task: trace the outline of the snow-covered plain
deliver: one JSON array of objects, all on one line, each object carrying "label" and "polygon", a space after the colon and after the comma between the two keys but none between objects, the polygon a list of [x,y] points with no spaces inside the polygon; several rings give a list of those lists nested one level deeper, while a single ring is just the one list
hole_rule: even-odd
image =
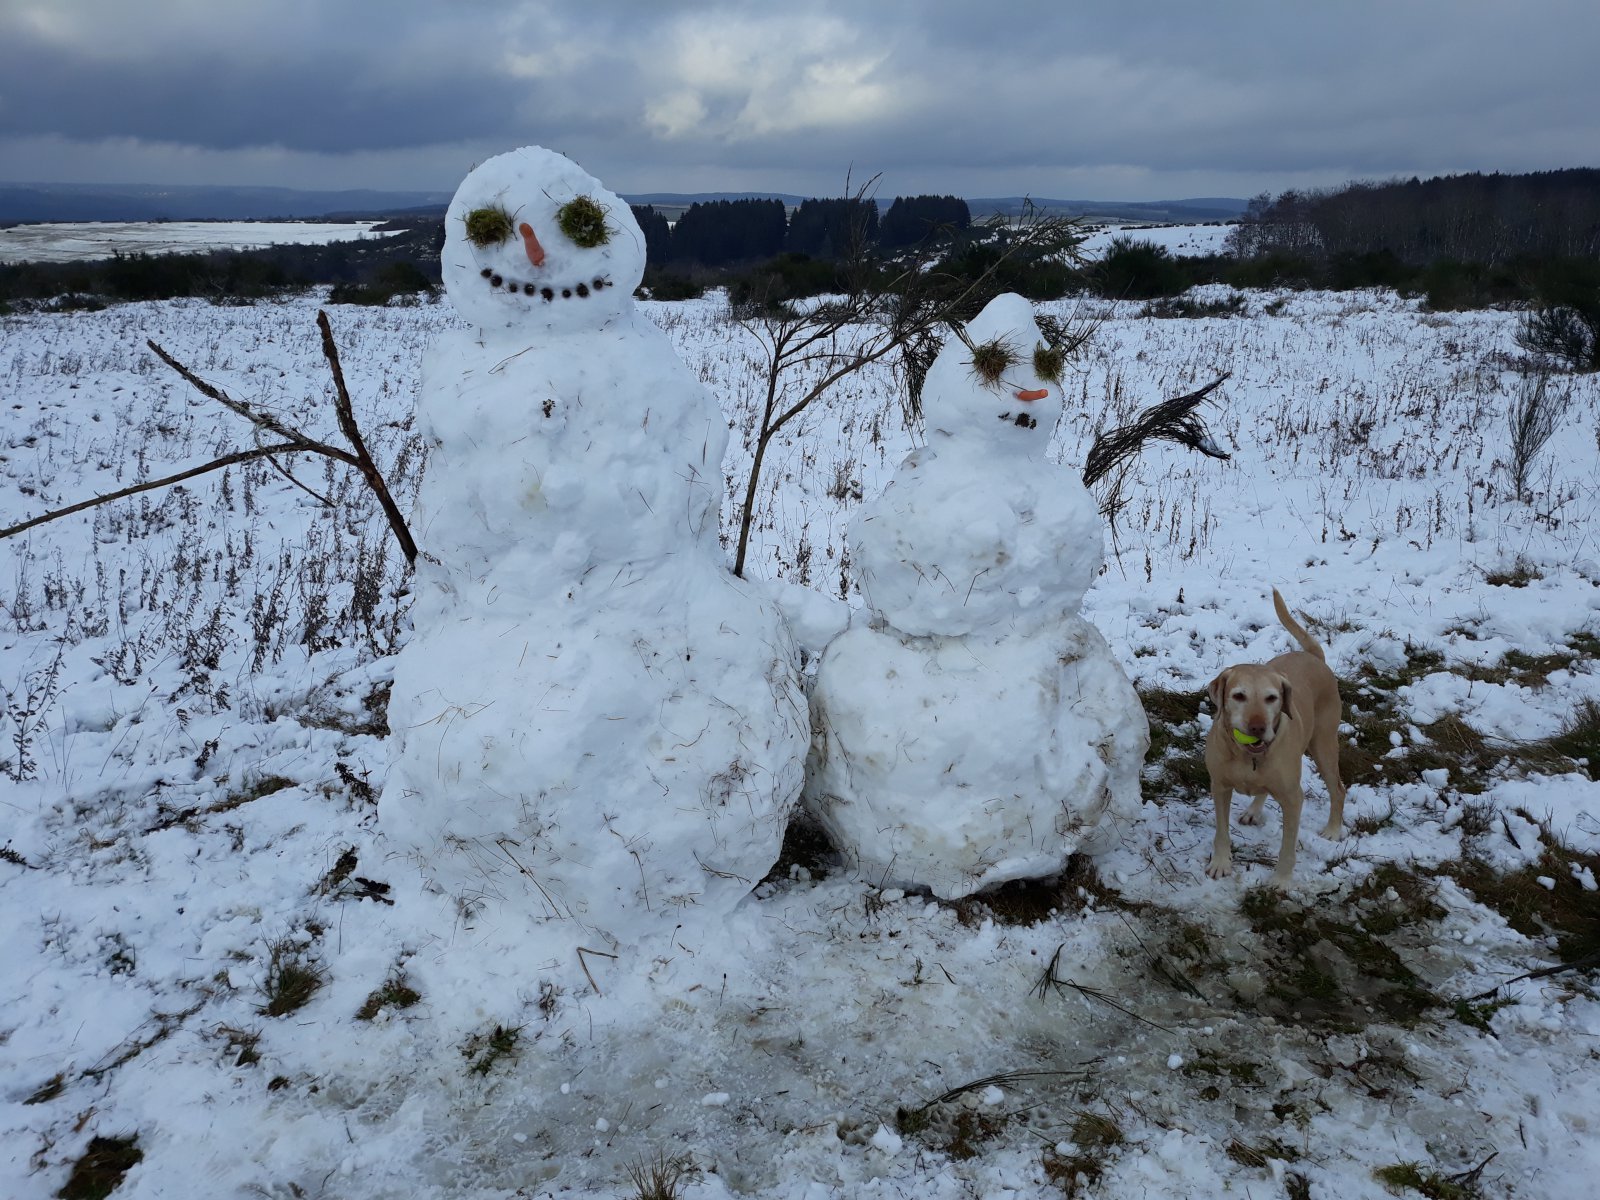
[{"label": "snow-covered plain", "polygon": [[1091,260],[1101,257],[1113,241],[1120,238],[1152,243],[1164,248],[1175,257],[1202,256],[1222,253],[1228,234],[1234,229],[1232,224],[1204,224],[1200,225],[1127,226],[1108,226],[1094,229],[1088,233],[1080,247],[1083,254]]},{"label": "snow-covered plain", "polygon": [[[1412,1026],[1375,1011],[1351,1023],[1271,1004],[1278,964],[1240,902],[1270,871],[1278,829],[1235,829],[1236,878],[1206,881],[1211,808],[1151,767],[1143,810],[1095,865],[1110,894],[1089,886],[1037,925],[788,866],[760,886],[717,939],[684,946],[668,932],[631,962],[529,953],[500,967],[516,987],[476,996],[410,917],[424,901],[382,841],[373,803],[386,771],[382,692],[405,631],[404,575],[381,519],[344,470],[301,462],[298,479],[338,501],[332,510],[260,462],[38,528],[0,544],[0,860],[0,1196],[53,1196],[94,1137],[139,1139],[119,1197],[631,1197],[630,1166],[692,1159],[684,1198],[1015,1197],[1090,1196],[1385,1196],[1373,1168],[1410,1161],[1449,1177],[1479,1166],[1487,1194],[1560,1200],[1589,1194],[1600,1165],[1600,1001],[1572,973],[1515,984],[1483,1033],[1431,1008]],[[1397,757],[1425,738],[1420,727],[1451,713],[1508,750],[1479,797],[1438,771],[1352,786],[1344,842],[1304,837],[1291,905],[1344,920],[1379,867],[1440,864],[1470,848],[1503,868],[1536,860],[1542,834],[1524,812],[1590,853],[1600,847],[1600,787],[1581,776],[1521,767],[1513,743],[1550,734],[1600,690],[1592,655],[1534,685],[1469,679],[1463,668],[1562,649],[1574,633],[1600,634],[1596,379],[1575,380],[1573,409],[1536,469],[1537,504],[1507,499],[1507,409],[1516,391],[1512,314],[1429,314],[1386,294],[1251,294],[1247,318],[1140,320],[1137,305],[1049,304],[1047,310],[1102,322],[1071,383],[1054,453],[1073,471],[1095,427],[1232,370],[1208,418],[1231,463],[1157,446],[1143,457],[1086,611],[1141,689],[1198,692],[1220,667],[1289,649],[1270,612],[1271,585],[1306,614],[1341,677],[1437,651],[1443,664],[1405,687]],[[337,441],[310,300],[227,310],[183,301],[0,319],[0,509],[8,523],[250,444],[245,423],[198,395],[144,349],[149,337],[232,394]],[[910,448],[887,371],[849,378],[768,456],[751,571],[839,594],[846,524]],[[428,307],[330,310],[359,417],[407,507],[421,463],[410,421],[422,349],[452,313]],[[1447,878],[1430,921],[1397,924],[1385,944],[1440,997],[1470,996],[1553,958]],[[748,468],[759,376],[755,351],[710,301],[646,307],[728,412],[732,480]],[[301,962],[324,980],[303,1008],[268,1016],[268,987]],[[1326,798],[1312,776],[1306,828]],[[1548,885],[1595,895],[1581,874]]]},{"label": "snow-covered plain", "polygon": [[0,262],[69,262],[108,258],[116,254],[198,253],[216,250],[244,250],[284,244],[311,245],[386,237],[387,233],[373,233],[377,220],[345,223],[281,221],[175,221],[171,222],[97,222],[29,224],[0,229]]}]

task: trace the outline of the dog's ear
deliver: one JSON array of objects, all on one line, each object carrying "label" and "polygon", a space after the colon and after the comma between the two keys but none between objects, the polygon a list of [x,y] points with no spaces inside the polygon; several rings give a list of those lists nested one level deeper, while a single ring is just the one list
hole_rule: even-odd
[{"label": "dog's ear", "polygon": [[1296,718],[1291,706],[1291,696],[1292,690],[1290,682],[1286,677],[1280,675],[1279,679],[1282,708],[1282,712],[1292,720]]},{"label": "dog's ear", "polygon": [[1227,678],[1232,668],[1226,668],[1212,680],[1207,689],[1209,698],[1216,712],[1220,715],[1223,709],[1223,699],[1227,686]]}]

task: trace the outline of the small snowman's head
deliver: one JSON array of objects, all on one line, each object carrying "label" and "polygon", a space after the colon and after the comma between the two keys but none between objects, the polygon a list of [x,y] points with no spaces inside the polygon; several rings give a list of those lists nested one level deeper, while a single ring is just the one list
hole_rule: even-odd
[{"label": "small snowman's head", "polygon": [[1030,457],[1044,454],[1062,412],[1061,355],[1042,336],[1029,301],[1017,294],[1004,294],[991,301],[966,327],[963,336],[953,336],[942,349],[925,380],[922,401],[929,435],[942,434],[970,444],[996,443]]},{"label": "small snowman's head", "polygon": [[540,147],[525,147],[487,160],[465,177],[447,211],[445,244],[441,259],[443,283],[458,311],[473,324],[489,329],[515,327],[566,329],[593,327],[625,309],[642,278],[645,262],[645,240],[627,204],[566,157]]}]

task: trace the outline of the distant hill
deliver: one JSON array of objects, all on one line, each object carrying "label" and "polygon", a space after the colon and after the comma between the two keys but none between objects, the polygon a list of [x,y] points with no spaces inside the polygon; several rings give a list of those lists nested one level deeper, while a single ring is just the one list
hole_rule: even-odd
[{"label": "distant hill", "polygon": [[1071,217],[1088,217],[1114,221],[1184,224],[1237,220],[1246,210],[1249,201],[1237,198],[1215,197],[1142,202],[1069,200],[1041,197],[968,198],[968,204],[974,221],[998,214],[1010,216],[1019,215],[1030,201],[1035,209]]},{"label": "distant hill", "polygon": [[[442,214],[452,193],[365,190],[311,191],[271,187],[254,187],[0,183],[0,223],[111,221],[321,219],[342,220]],[[1065,215],[1154,223],[1192,223],[1235,219],[1247,208],[1245,199],[1207,198],[1148,202],[1080,201],[1034,197],[1034,206]],[[649,204],[673,220],[692,204],[722,200],[779,199],[791,210],[807,198],[796,193],[748,192],[634,193],[622,197],[631,204]],[[1024,197],[967,199],[974,218],[1022,212]],[[894,197],[879,197],[880,207],[886,208]]]}]

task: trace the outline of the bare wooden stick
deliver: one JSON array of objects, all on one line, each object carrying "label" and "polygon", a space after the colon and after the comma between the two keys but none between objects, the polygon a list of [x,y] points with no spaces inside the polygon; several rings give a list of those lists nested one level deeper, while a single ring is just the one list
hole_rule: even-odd
[{"label": "bare wooden stick", "polygon": [[0,530],[0,539],[10,537],[42,524],[129,496],[163,487],[241,462],[283,453],[295,452],[304,449],[297,442],[260,447],[237,452],[214,460],[199,467],[95,497]]},{"label": "bare wooden stick", "polygon": [[340,427],[355,452],[354,464],[376,496],[408,562],[414,564],[418,552],[407,525],[391,495],[381,474],[367,449],[355,419],[329,320],[325,311],[318,309],[317,322],[322,335],[322,344],[335,384],[337,396],[335,407]]}]

